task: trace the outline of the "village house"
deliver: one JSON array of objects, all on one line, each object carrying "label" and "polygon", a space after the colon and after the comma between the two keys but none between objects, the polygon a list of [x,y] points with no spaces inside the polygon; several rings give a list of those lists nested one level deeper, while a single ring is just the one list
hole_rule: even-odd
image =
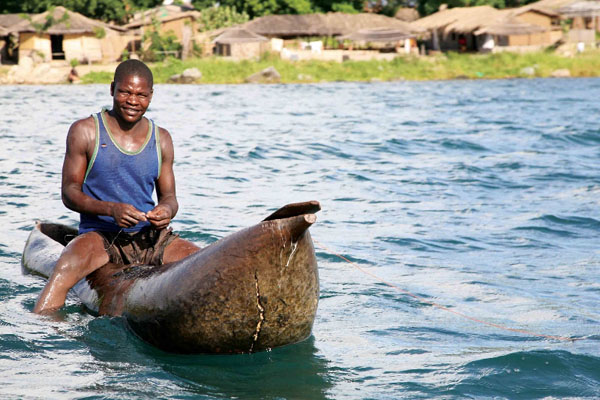
[{"label": "village house", "polygon": [[507,15],[503,15],[492,23],[485,24],[479,29],[473,32],[475,38],[478,46],[476,50],[483,52],[492,52],[505,51],[522,52],[539,50],[554,43],[550,28],[529,23],[524,22],[515,16],[509,13],[503,13]]},{"label": "village house", "polygon": [[182,44],[182,54],[174,54],[174,56],[188,57],[193,49],[194,37],[198,29],[201,13],[197,11],[191,6],[183,4],[180,5],[171,4],[167,5],[162,5],[146,11],[135,14],[130,22],[122,27],[127,30],[136,37],[135,45],[128,50],[136,52],[142,49],[147,45],[142,44],[145,33],[154,30],[156,24],[158,27],[158,32],[162,34],[172,33],[176,38],[178,43]]},{"label": "village house", "polygon": [[269,39],[265,37],[249,31],[243,28],[230,28],[225,30],[213,40],[214,46],[214,54],[221,56],[230,57],[233,59],[255,59],[259,58],[261,54],[270,49]]},{"label": "village house", "polygon": [[19,22],[7,29],[9,33],[18,36],[18,54],[19,62],[26,57],[39,61],[67,60],[66,61],[76,60],[80,62],[111,62],[119,59],[127,42],[127,38],[122,29],[102,22],[91,19],[62,7],[58,6],[46,12],[25,17]]},{"label": "village house", "polygon": [[333,54],[333,52],[345,51],[360,49],[374,52],[383,51],[394,51],[399,48],[403,53],[407,47],[411,50],[416,50],[416,43],[415,36],[425,31],[399,19],[376,14],[363,13],[359,14],[332,13],[323,14],[285,15],[270,15],[254,19],[242,25],[244,29],[264,37],[271,39],[271,50],[281,52],[283,58],[296,59],[316,58],[323,59],[348,59],[348,55]]},{"label": "village house", "polygon": [[596,42],[596,34],[600,32],[600,3],[596,1],[576,1],[558,9],[558,12],[565,18],[571,18],[572,22],[571,26],[566,36],[566,40],[571,43],[588,44],[592,44]]},{"label": "village house", "polygon": [[[596,2],[567,0],[541,0],[518,8],[498,10],[488,6],[447,8],[443,6],[438,12],[413,22],[415,26],[428,30],[430,34],[427,44],[428,49],[435,51],[532,51],[555,45],[560,42],[573,43],[595,43],[595,32],[600,32],[600,8]],[[562,26],[570,21],[570,25]]]},{"label": "village house", "polygon": [[258,18],[245,23],[243,27],[257,34],[270,38],[280,38],[286,40],[292,40],[312,38],[333,37],[354,33],[361,30],[386,28],[391,29],[399,29],[415,33],[422,31],[401,20],[382,15],[365,13],[359,14],[348,14],[337,12],[331,12],[324,14],[284,15],[271,15]]},{"label": "village house", "polygon": [[552,45],[562,38],[562,31],[560,25],[559,14],[549,9],[530,5],[522,8],[499,10],[489,6],[443,8],[438,12],[413,22],[417,26],[428,30],[431,34],[427,44],[428,49],[435,51],[515,51],[519,52],[537,50]]}]

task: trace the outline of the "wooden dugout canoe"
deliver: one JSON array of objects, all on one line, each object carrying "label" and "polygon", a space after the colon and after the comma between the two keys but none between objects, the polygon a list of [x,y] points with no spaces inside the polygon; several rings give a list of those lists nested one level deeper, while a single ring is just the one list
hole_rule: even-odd
[{"label": "wooden dugout canoe", "polygon": [[[239,353],[259,351],[304,340],[310,335],[317,308],[319,293],[318,271],[314,248],[308,229],[316,220],[315,213],[321,208],[317,201],[290,204],[276,211],[260,223],[232,234],[177,262],[158,266],[125,266],[108,263],[77,283],[72,290],[87,308],[98,314],[125,317],[133,331],[144,340],[166,351],[185,353]],[[36,223],[25,245],[22,262],[24,272],[49,277],[66,243],[78,233],[74,228],[52,223]]]}]

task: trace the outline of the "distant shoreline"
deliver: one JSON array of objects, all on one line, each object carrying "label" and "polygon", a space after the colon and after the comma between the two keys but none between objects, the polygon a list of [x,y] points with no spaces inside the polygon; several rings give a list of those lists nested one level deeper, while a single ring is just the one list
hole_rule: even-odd
[{"label": "distant shoreline", "polygon": [[[348,61],[343,62],[310,60],[302,61],[292,61],[282,60],[275,55],[268,55],[256,61],[245,60],[233,61],[220,58],[195,58],[186,60],[170,59],[161,62],[149,64],[154,74],[155,83],[171,83],[170,78],[187,70],[195,68],[203,76],[192,83],[199,84],[244,84],[249,76],[270,67],[276,70],[281,79],[268,82],[281,83],[319,83],[343,81],[348,82],[374,82],[407,81],[500,79],[565,77],[600,77],[600,51],[595,49],[569,56],[562,56],[552,52],[541,52],[520,54],[510,53],[482,54],[464,54],[450,53],[433,57],[398,57],[392,60]],[[0,84],[32,84],[65,83],[70,66],[47,66],[37,82],[35,73],[26,74],[27,80],[20,82],[11,82],[8,78],[10,66],[0,66]],[[110,83],[116,64],[104,64],[82,65],[77,67],[82,84]],[[44,80],[48,75],[48,70],[58,76],[65,76],[64,81],[50,82]]]}]

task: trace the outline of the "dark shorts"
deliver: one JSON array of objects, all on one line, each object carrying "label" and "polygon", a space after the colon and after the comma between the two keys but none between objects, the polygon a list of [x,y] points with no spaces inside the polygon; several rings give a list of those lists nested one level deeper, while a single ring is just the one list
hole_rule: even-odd
[{"label": "dark shorts", "polygon": [[106,250],[109,256],[109,261],[116,264],[131,265],[141,264],[144,265],[161,265],[163,262],[163,257],[165,249],[171,242],[178,238],[178,234],[173,233],[171,228],[161,230],[147,229],[135,233],[117,232],[105,232],[95,231],[103,237]]}]

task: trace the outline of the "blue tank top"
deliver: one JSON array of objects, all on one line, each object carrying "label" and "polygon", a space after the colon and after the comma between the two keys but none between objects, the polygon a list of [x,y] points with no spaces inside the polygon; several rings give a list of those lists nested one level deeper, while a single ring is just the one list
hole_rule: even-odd
[{"label": "blue tank top", "polygon": [[[155,206],[153,195],[156,181],[159,177],[161,165],[161,154],[158,130],[153,121],[149,119],[149,130],[144,144],[136,151],[130,152],[120,147],[114,139],[106,123],[105,110],[93,115],[96,124],[95,147],[93,154],[88,166],[82,187],[82,191],[92,198],[103,201],[128,203],[144,213],[152,210]],[[79,234],[94,231],[118,232],[122,229],[116,223],[113,217],[82,214],[80,215]],[[151,224],[146,221],[129,228],[124,228],[123,232],[137,232]]]}]

